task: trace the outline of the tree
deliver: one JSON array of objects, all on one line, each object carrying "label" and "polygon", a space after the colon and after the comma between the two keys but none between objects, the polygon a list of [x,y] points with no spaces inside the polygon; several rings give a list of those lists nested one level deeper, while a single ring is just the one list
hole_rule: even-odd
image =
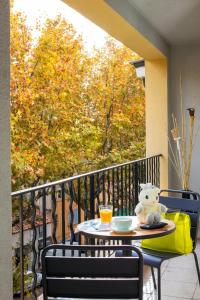
[{"label": "tree", "polygon": [[[22,73],[25,78],[23,81],[24,85],[19,87],[14,96],[14,89],[12,89],[11,95],[12,105],[13,171],[13,179],[15,186],[30,185],[34,185],[41,181],[49,180],[66,176],[74,171],[74,167],[79,159],[79,146],[76,142],[76,124],[79,124],[82,113],[82,102],[81,93],[89,65],[89,60],[84,53],[81,38],[77,36],[71,25],[58,16],[56,20],[47,20],[41,32],[41,35],[36,45],[30,45],[31,51],[29,51],[30,55],[25,55],[25,63],[22,65],[20,61],[15,68]],[[14,72],[12,72],[12,80],[14,80]],[[17,40],[23,39],[22,34]],[[25,90],[23,97],[21,92]],[[12,42],[15,43],[14,37]]]},{"label": "tree", "polygon": [[29,117],[29,112],[28,108],[32,98],[30,84],[31,83],[29,58],[31,55],[32,47],[31,30],[27,27],[25,23],[26,19],[24,15],[18,12],[14,14],[11,12],[11,81],[10,83],[11,93],[11,155],[12,177],[13,185],[22,186],[23,182],[25,179],[25,169],[28,173],[28,165],[25,163],[31,159],[30,154],[31,151],[23,151],[23,146],[21,149],[21,146],[27,138],[26,132],[26,128],[24,125],[24,120]]},{"label": "tree", "polygon": [[144,91],[141,81],[137,79],[134,68],[127,62],[137,57],[131,50],[109,38],[103,48],[95,51],[93,56],[89,56],[84,49],[82,38],[66,20],[59,16],[54,20],[47,19],[43,26],[39,25],[40,35],[38,40],[32,40],[31,35],[33,29],[26,27],[25,18],[21,13],[11,13],[11,108],[12,146],[12,173],[13,189],[27,186],[31,186],[48,181],[59,179],[90,170],[126,160],[131,160],[143,156],[145,152],[144,135]]},{"label": "tree", "polygon": [[100,132],[98,164],[106,164],[116,162],[120,162],[141,157],[145,154],[145,143],[144,139],[145,135],[144,94],[144,88],[141,80],[136,77],[135,71],[128,61],[138,58],[131,50],[109,38],[103,48],[96,51],[93,60],[93,69],[90,75],[90,81],[87,87],[85,97],[88,103],[88,113],[94,118],[94,122]]}]

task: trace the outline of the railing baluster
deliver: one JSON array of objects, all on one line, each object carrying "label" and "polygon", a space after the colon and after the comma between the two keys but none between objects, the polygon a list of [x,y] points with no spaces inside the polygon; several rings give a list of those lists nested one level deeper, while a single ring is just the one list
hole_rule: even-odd
[{"label": "railing baluster", "polygon": [[35,224],[36,218],[36,213],[35,196],[35,191],[31,192],[31,199],[32,213],[31,222],[33,235],[32,242],[32,252],[33,256],[32,265],[33,281],[32,288],[32,293],[33,299],[37,299],[36,290],[35,292],[37,281],[36,267],[37,255],[36,248],[35,244],[36,244],[37,233]]},{"label": "railing baluster", "polygon": [[74,218],[73,203],[75,195],[74,196],[73,184],[71,180],[68,184],[69,188],[70,200],[69,204],[70,218],[70,244],[72,244],[75,240],[74,227],[73,229]]},{"label": "railing baluster", "polygon": [[139,162],[135,165],[137,165],[138,173],[137,172],[138,181],[138,185],[137,183],[138,189],[138,193],[139,191],[139,187],[141,182],[142,184],[141,179],[142,179],[141,176],[141,162]]},{"label": "railing baluster", "polygon": [[[90,181],[90,219],[94,219],[95,217],[95,204],[94,189],[94,175],[91,175],[89,179]],[[94,245],[95,243],[95,239],[93,238],[90,239],[90,244]],[[92,250],[91,254],[93,257],[95,253]]]},{"label": "railing baluster", "polygon": [[154,168],[154,185],[156,185],[156,157],[153,158]]},{"label": "railing baluster", "polygon": [[126,215],[128,215],[128,206],[127,191],[127,166],[125,166],[125,203]]},{"label": "railing baluster", "polygon": [[155,157],[155,186],[157,186],[157,157]]},{"label": "railing baluster", "polygon": [[145,183],[145,178],[146,180],[145,176],[146,178],[145,173],[145,166],[144,162],[141,162],[141,183]]},{"label": "railing baluster", "polygon": [[128,170],[129,168],[128,175],[129,175],[128,178],[129,192],[129,214],[131,214],[131,201],[132,203],[131,198],[131,165],[127,166],[129,167]]},{"label": "railing baluster", "polygon": [[77,184],[78,186],[77,185],[78,190],[78,194],[77,197],[78,199],[77,198],[78,212],[78,222],[79,224],[82,220],[81,219],[81,182],[79,177]]},{"label": "railing baluster", "polygon": [[138,169],[139,177],[138,175],[139,180],[139,184],[142,183],[143,183],[143,179],[142,166],[142,162],[139,162],[138,165]]},{"label": "railing baluster", "polygon": [[115,169],[112,169],[112,198],[113,212],[113,216],[115,216]]},{"label": "railing baluster", "polygon": [[107,174],[107,178],[108,188],[108,204],[110,204],[110,172],[108,170]]},{"label": "railing baluster", "polygon": [[123,177],[123,167],[122,165],[120,169],[121,173],[120,171],[121,186],[121,214],[123,217],[124,213],[124,197],[123,184],[124,186]]},{"label": "railing baluster", "polygon": [[135,204],[134,202],[135,206],[136,206],[138,202],[139,185],[138,167],[138,163],[136,161],[134,170],[135,172],[134,171],[135,179]]},{"label": "railing baluster", "polygon": [[51,195],[52,211],[52,218],[53,226],[52,235],[52,239],[54,244],[57,244],[56,232],[57,226],[56,208],[56,201],[55,190],[55,186],[52,187]]},{"label": "railing baluster", "polygon": [[156,186],[160,186],[159,181],[159,175],[158,168],[159,170],[160,157],[156,157]]},{"label": "railing baluster", "polygon": [[152,182],[152,160],[149,160],[149,182]]},{"label": "railing baluster", "polygon": [[152,184],[154,185],[155,184],[154,177],[154,159],[152,157]]},{"label": "railing baluster", "polygon": [[117,170],[117,214],[119,217],[119,208],[120,210],[119,203],[119,199],[120,201],[119,197],[120,199],[119,192],[119,169],[117,168],[116,172]]},{"label": "railing baluster", "polygon": [[149,180],[149,174],[148,176],[149,172],[149,162],[147,158],[146,163],[146,183],[150,182],[149,181],[148,178]]},{"label": "railing baluster", "polygon": [[[77,197],[78,213],[78,223],[81,223],[82,222],[81,209],[81,181],[79,177],[78,179],[77,184],[78,194],[77,192]],[[78,243],[81,244],[81,236],[82,235],[78,234]],[[81,256],[81,254],[79,251],[79,256]]]},{"label": "railing baluster", "polygon": [[87,175],[84,179],[84,220],[87,220],[88,218],[88,194],[87,179]]},{"label": "railing baluster", "polygon": [[94,189],[94,175],[91,175],[90,178],[90,219],[94,219],[95,217],[95,204]]},{"label": "railing baluster", "polygon": [[61,191],[62,207],[62,243],[65,244],[66,235],[65,232],[65,187],[64,182],[61,186]]},{"label": "railing baluster", "polygon": [[154,158],[152,158],[152,183],[155,184],[155,180],[154,177],[155,179],[154,175],[155,167],[154,161]]},{"label": "railing baluster", "polygon": [[158,163],[158,187],[160,187],[160,157],[158,157],[159,162]]},{"label": "railing baluster", "polygon": [[97,200],[97,209],[98,217],[100,217],[99,210],[100,201],[100,197],[99,197],[101,189],[100,184],[99,172],[98,174],[97,172],[96,181],[96,186]]},{"label": "railing baluster", "polygon": [[43,248],[46,247],[46,192],[45,187],[42,191],[42,207],[43,223]]},{"label": "railing baluster", "polygon": [[152,158],[151,160],[152,164],[152,170],[151,168],[152,172],[151,178],[152,177],[151,181],[153,184],[154,180],[154,162]]},{"label": "railing baluster", "polygon": [[134,210],[132,209],[136,206],[135,202],[136,204],[136,198],[135,200],[136,194],[135,189],[136,191],[135,184],[135,179],[134,181],[135,175],[135,164],[133,163],[131,168],[132,174],[131,178],[132,188],[132,198],[131,209]]},{"label": "railing baluster", "polygon": [[151,182],[154,183],[154,163],[153,159],[151,160],[152,164],[151,175]]},{"label": "railing baluster", "polygon": [[103,204],[105,204],[105,172],[103,172],[102,175],[102,182],[103,196]]},{"label": "railing baluster", "polygon": [[141,171],[140,166],[140,162],[139,162],[135,165],[137,165],[137,179],[136,178],[134,179],[139,181],[138,182],[138,186],[140,186],[140,176],[141,178],[140,169]]},{"label": "railing baluster", "polygon": [[142,165],[142,182],[145,183],[146,183],[146,164],[143,160]]},{"label": "railing baluster", "polygon": [[23,251],[24,241],[23,224],[23,195],[21,195],[20,198],[20,209],[19,213],[20,229],[20,271],[21,275],[20,280],[21,297],[21,300],[24,300],[24,255]]}]

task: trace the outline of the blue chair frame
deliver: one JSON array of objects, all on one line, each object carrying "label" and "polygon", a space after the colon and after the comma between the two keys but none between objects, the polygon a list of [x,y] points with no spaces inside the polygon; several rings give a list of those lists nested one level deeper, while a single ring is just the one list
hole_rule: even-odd
[{"label": "blue chair frame", "polygon": [[[180,190],[175,190],[169,189],[167,190],[162,190],[160,193],[159,202],[167,206],[171,210],[178,210],[182,212],[186,213],[190,216],[191,222],[191,237],[193,241],[193,248],[192,253],[194,257],[199,283],[200,285],[200,273],[197,255],[195,251],[198,231],[198,227],[200,214],[200,196],[198,193],[190,192],[191,191],[184,192]],[[183,255],[181,254],[174,254],[172,253],[155,251],[144,248],[141,248],[143,254],[144,264],[150,266],[152,274],[154,286],[155,289],[158,289],[158,300],[161,300],[161,266],[163,261]],[[154,268],[156,268],[158,273],[158,277],[157,284],[155,279]],[[170,196],[160,196],[164,191],[170,193]],[[171,195],[176,195],[172,197]],[[184,194],[184,198],[182,197]]]}]

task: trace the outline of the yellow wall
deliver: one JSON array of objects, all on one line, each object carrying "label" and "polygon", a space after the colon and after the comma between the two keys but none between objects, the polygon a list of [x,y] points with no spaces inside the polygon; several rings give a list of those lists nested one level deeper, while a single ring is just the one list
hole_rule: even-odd
[{"label": "yellow wall", "polygon": [[146,152],[147,156],[158,154],[162,154],[161,161],[161,188],[168,188],[168,83],[167,77],[168,79],[167,60],[153,60],[151,61],[145,61],[145,70],[146,74],[145,78],[146,88],[145,86],[146,98]]}]

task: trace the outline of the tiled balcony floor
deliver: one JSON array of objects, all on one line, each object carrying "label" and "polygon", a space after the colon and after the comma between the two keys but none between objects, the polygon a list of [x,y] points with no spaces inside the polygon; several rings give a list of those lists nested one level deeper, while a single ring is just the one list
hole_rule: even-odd
[{"label": "tiled balcony floor", "polygon": [[[172,259],[163,263],[162,268],[162,279],[161,286],[162,296],[162,300],[178,300],[182,299],[183,300],[187,299],[194,300],[200,300],[200,289],[198,281],[196,269],[194,259],[192,254],[186,256],[182,256],[178,258]],[[149,269],[145,268],[145,277],[144,296],[144,300],[157,300],[157,295],[153,287],[153,282],[151,277],[151,273]],[[198,259],[200,265],[200,241],[197,246],[196,251]]]},{"label": "tiled balcony floor", "polygon": [[[178,258],[172,259],[163,263],[162,268],[162,279],[161,286],[162,296],[162,300],[200,300],[200,289],[198,281],[196,269],[194,259],[192,254],[186,256],[182,256]],[[145,267],[144,288],[144,300],[157,300],[157,296],[156,292],[153,287],[153,283],[151,275],[149,268]],[[200,265],[200,241],[197,246],[196,251],[198,259]],[[44,298],[41,296],[37,299],[41,300]]]}]

